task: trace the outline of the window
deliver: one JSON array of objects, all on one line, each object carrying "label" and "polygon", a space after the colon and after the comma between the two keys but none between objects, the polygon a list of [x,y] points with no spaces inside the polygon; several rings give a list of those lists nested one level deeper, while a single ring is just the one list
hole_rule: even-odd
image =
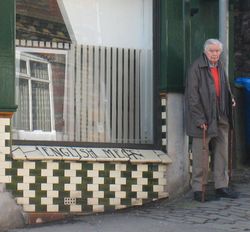
[{"label": "window", "polygon": [[[60,33],[47,33],[52,27],[58,30],[59,26],[53,27],[55,17],[49,16],[41,18],[43,14],[39,14],[39,7],[43,13],[42,7],[50,5],[30,1],[29,5],[39,4],[35,7],[30,7],[31,11],[35,9],[34,13],[29,12],[24,13],[24,8],[17,4],[21,9],[17,24],[20,30],[18,34],[20,42],[17,46],[17,100],[19,108],[14,118],[14,139],[70,141],[79,142],[131,143],[138,144],[153,144],[153,89],[152,58],[153,54],[152,35],[152,24],[153,0],[113,0],[81,1],[61,0],[54,2],[53,10],[47,11],[58,16],[60,11],[62,17],[61,21],[66,25],[71,41],[67,49],[59,47],[60,42],[51,41],[50,46],[42,46],[38,45],[46,38]],[[33,27],[40,26],[29,36],[35,40],[27,41],[29,31],[21,28],[26,26],[24,19],[34,17],[36,23]],[[22,43],[22,36],[26,38]]]},{"label": "window", "polygon": [[[51,139],[55,136],[54,119],[53,96],[51,73],[51,66],[49,62],[44,58],[40,56],[29,53],[21,52],[18,51],[17,53],[16,65],[17,63],[16,71],[17,83],[18,105],[19,109],[14,117],[14,127],[19,133],[19,138],[23,139],[32,137],[35,133],[29,133],[34,131],[38,134],[39,139]],[[48,137],[46,136],[51,135]]]}]

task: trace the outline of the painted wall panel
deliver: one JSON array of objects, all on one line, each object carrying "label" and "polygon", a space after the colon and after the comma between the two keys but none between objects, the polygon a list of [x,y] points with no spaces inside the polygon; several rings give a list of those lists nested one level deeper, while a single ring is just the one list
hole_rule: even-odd
[{"label": "painted wall panel", "polygon": [[7,110],[11,112],[16,110],[15,102],[15,84],[14,86],[15,80],[15,0],[1,0],[0,3],[0,62],[0,111],[6,112]]},{"label": "painted wall panel", "polygon": [[160,64],[160,86],[162,91],[171,92],[183,92],[184,88],[184,83],[186,70],[190,63],[202,53],[204,43],[207,38],[218,38],[218,20],[219,8],[217,0],[213,0],[209,1],[205,0],[192,0],[188,1],[178,0],[161,0],[161,41]]}]

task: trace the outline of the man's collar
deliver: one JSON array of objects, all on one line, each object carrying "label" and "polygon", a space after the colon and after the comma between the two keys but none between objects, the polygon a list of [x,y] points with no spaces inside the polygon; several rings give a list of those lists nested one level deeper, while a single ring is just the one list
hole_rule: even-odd
[{"label": "man's collar", "polygon": [[208,61],[209,67],[212,68],[218,67],[218,62],[214,64],[212,64],[212,63]]},{"label": "man's collar", "polygon": [[207,58],[205,53],[203,53],[199,61],[199,66],[204,68],[205,67],[218,67],[221,61],[219,60],[216,65],[217,66],[212,66],[209,62]]}]

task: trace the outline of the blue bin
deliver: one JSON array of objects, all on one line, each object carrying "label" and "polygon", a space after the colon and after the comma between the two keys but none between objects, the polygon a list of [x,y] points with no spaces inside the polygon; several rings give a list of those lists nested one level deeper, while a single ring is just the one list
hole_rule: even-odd
[{"label": "blue bin", "polygon": [[250,77],[238,77],[235,81],[235,85],[239,87],[243,87],[244,88],[245,102],[244,107],[245,105],[246,115],[246,142],[247,144],[248,152],[250,152]]}]

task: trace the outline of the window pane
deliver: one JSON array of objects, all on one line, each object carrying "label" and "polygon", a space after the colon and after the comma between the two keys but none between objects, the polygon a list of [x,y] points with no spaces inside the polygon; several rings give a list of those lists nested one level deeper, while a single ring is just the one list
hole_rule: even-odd
[{"label": "window pane", "polygon": [[28,80],[27,80],[20,78],[18,82],[19,90],[18,106],[18,110],[14,118],[14,127],[19,130],[30,130],[29,110],[29,106],[28,87]]},{"label": "window pane", "polygon": [[27,66],[26,61],[22,60],[20,62],[20,73],[25,74],[27,74]]},{"label": "window pane", "polygon": [[36,78],[48,80],[49,76],[48,75],[48,64],[34,61],[30,61],[30,67],[31,73],[31,77],[35,77]]},{"label": "window pane", "polygon": [[50,100],[49,89],[49,85],[48,83],[44,83],[33,81],[32,82],[32,113],[33,117],[32,118],[33,126],[33,130],[51,131],[51,127]]}]

